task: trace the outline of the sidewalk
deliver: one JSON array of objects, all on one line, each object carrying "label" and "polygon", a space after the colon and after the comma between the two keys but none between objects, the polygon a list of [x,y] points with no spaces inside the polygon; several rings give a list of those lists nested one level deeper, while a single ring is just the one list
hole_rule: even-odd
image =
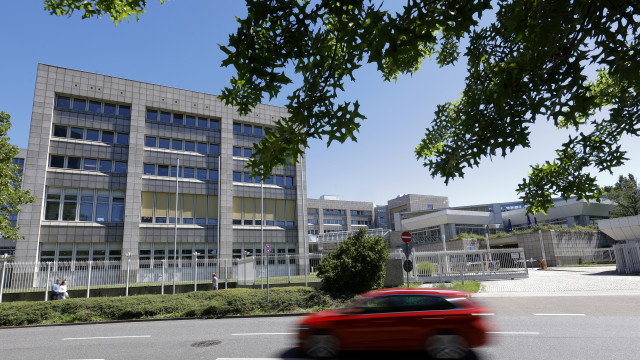
[{"label": "sidewalk", "polygon": [[496,280],[482,281],[482,290],[474,296],[483,297],[539,296],[568,296],[591,295],[595,296],[612,295],[640,295],[640,275],[623,275],[615,273],[615,266],[554,267],[546,270],[534,269],[529,269],[529,277],[524,279],[506,280]]}]

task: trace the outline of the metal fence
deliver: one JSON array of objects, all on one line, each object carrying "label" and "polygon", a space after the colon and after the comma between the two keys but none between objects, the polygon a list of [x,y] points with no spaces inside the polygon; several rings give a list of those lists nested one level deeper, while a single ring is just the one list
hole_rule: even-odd
[{"label": "metal fence", "polygon": [[126,296],[130,287],[151,286],[160,286],[163,294],[166,285],[178,285],[193,284],[195,290],[198,284],[211,284],[212,273],[217,273],[220,288],[225,288],[229,282],[250,286],[254,285],[306,283],[320,281],[316,274],[316,268],[323,255],[291,255],[265,254],[265,257],[250,257],[239,259],[218,259],[177,260],[174,265],[173,260],[143,260],[64,262],[3,262],[0,283],[0,303],[2,299],[2,294],[32,292],[41,292],[43,300],[48,300],[50,289],[56,279],[67,280],[68,290],[86,290],[86,297],[90,297],[92,289],[117,288],[126,288]]},{"label": "metal fence", "polygon": [[507,249],[458,251],[420,252],[414,252],[409,256],[414,265],[410,275],[410,281],[429,282],[439,282],[457,280],[462,278],[472,280],[482,280],[508,278],[519,278],[528,277],[527,261],[524,256],[524,250],[520,248]]},{"label": "metal fence", "polygon": [[635,273],[640,273],[640,241],[637,242],[624,244],[618,244],[613,247],[615,254],[617,272],[624,273],[628,274]]}]

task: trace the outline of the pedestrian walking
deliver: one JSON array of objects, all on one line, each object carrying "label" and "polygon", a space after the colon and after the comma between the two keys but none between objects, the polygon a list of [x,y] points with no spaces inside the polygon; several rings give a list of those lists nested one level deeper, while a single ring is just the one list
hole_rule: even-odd
[{"label": "pedestrian walking", "polygon": [[59,299],[68,299],[69,297],[69,295],[67,289],[67,281],[65,280],[63,280],[59,287]]},{"label": "pedestrian walking", "polygon": [[60,299],[60,289],[61,279],[57,278],[53,284],[52,283],[51,300],[56,300]]},{"label": "pedestrian walking", "polygon": [[218,290],[218,279],[216,275],[216,273],[212,273],[212,290]]}]

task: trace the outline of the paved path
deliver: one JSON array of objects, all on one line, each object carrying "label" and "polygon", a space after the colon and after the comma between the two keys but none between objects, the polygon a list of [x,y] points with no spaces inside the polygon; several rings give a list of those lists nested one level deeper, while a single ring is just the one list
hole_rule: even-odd
[{"label": "paved path", "polygon": [[585,266],[583,267],[556,267],[545,270],[529,269],[529,278],[510,280],[498,280],[482,281],[483,289],[475,296],[486,297],[517,296],[566,296],[589,295],[640,295],[640,275],[620,275],[615,272],[615,266]]}]

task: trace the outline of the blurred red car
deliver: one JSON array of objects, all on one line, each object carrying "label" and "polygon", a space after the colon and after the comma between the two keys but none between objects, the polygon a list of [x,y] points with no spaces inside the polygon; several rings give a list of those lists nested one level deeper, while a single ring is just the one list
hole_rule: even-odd
[{"label": "blurred red car", "polygon": [[430,356],[437,359],[459,359],[467,356],[470,348],[479,347],[487,342],[487,322],[484,316],[489,310],[470,299],[468,293],[460,291],[416,288],[399,288],[374,291],[366,293],[356,299],[343,309],[322,311],[305,316],[297,323],[299,344],[309,356],[316,358],[327,358],[336,356],[341,350],[427,351]]}]

